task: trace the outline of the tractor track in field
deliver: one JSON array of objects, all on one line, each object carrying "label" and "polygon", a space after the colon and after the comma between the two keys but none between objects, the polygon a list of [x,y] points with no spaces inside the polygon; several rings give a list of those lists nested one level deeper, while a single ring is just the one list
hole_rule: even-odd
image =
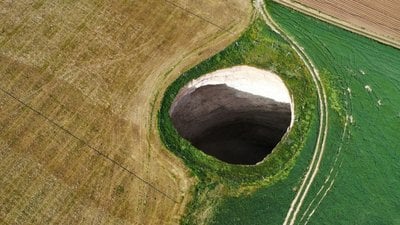
[{"label": "tractor track in field", "polygon": [[286,215],[283,225],[291,225],[295,224],[297,217],[311,186],[318,172],[323,157],[328,131],[328,127],[329,123],[328,118],[328,103],[325,89],[324,88],[318,71],[302,47],[298,44],[290,37],[286,35],[282,28],[279,27],[268,13],[263,0],[254,0],[253,4],[255,8],[261,15],[267,25],[271,27],[274,31],[282,36],[291,46],[304,62],[311,74],[312,78],[317,90],[319,105],[319,130],[313,156],[306,173]]},{"label": "tractor track in field", "polygon": [[[396,35],[392,34],[384,33],[380,33],[379,30],[375,30],[370,27],[366,30],[365,25],[358,24],[347,21],[339,16],[320,11],[315,5],[314,8],[309,5],[297,1],[283,0],[273,0],[280,4],[288,7],[305,14],[319,19],[320,20],[327,22],[347,30],[375,40],[386,45],[392,46],[396,48],[400,48],[400,42],[398,38],[396,40]],[[391,30],[395,32],[400,32],[397,28],[384,23],[380,23],[376,21],[369,21],[376,26],[381,26],[386,29]],[[324,1],[325,4],[331,4],[332,7],[336,3],[329,3],[329,1]],[[352,13],[351,16],[357,18],[358,14]],[[371,9],[366,3],[364,6]],[[344,10],[343,8],[339,8],[336,10]],[[374,11],[369,13],[374,14]],[[397,18],[391,18],[396,20]]]}]

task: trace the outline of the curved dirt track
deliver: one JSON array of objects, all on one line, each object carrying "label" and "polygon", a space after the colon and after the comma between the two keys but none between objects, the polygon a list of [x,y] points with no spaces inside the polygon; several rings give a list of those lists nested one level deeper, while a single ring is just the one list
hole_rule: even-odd
[{"label": "curved dirt track", "polygon": [[299,212],[306,196],[318,172],[321,161],[324,153],[327,134],[328,132],[328,105],[326,92],[321,82],[319,74],[314,65],[302,48],[291,37],[287,36],[281,28],[277,25],[269,14],[265,7],[265,4],[263,0],[256,0],[254,3],[255,7],[260,13],[266,22],[273,30],[281,35],[292,47],[298,54],[301,57],[311,74],[316,87],[319,101],[320,113],[320,121],[319,130],[313,156],[307,171],[293,201],[292,202],[283,224],[285,225],[289,224],[291,225],[295,223]]},{"label": "curved dirt track", "polygon": [[[0,41],[0,223],[11,224],[177,224],[190,198],[191,188],[194,182],[181,161],[165,149],[158,136],[156,116],[158,105],[166,86],[184,71],[222,49],[239,36],[250,20],[251,3],[235,0],[219,3],[209,0],[196,7],[177,6],[166,1],[116,1],[111,2],[97,1],[6,1],[0,3],[0,27],[2,31]],[[234,14],[238,17],[209,15],[210,7],[224,8],[230,15]],[[218,24],[209,23],[217,17]],[[192,0],[186,0],[189,6]]]}]

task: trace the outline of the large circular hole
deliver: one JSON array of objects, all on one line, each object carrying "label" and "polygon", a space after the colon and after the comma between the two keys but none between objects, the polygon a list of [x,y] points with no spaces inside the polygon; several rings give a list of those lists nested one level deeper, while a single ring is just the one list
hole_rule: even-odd
[{"label": "large circular hole", "polygon": [[237,66],[231,68],[219,70],[205,75],[190,82],[179,91],[169,111],[173,124],[181,136],[189,141],[196,147],[206,153],[228,163],[237,164],[255,164],[263,160],[274,148],[291,126],[293,120],[291,99],[288,90],[282,80],[275,73],[247,66]]}]

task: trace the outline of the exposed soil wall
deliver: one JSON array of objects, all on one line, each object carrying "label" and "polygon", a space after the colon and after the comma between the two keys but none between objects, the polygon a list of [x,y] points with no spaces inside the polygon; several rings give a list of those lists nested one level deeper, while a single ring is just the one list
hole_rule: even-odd
[{"label": "exposed soil wall", "polygon": [[278,102],[268,98],[252,94],[235,89],[223,84],[202,86],[197,88],[193,87],[184,89],[177,96],[170,110],[172,121],[175,127],[182,137],[188,140],[196,147],[206,153],[226,162],[236,164],[255,164],[268,155],[280,140],[289,127],[291,119],[291,109],[289,103]]}]

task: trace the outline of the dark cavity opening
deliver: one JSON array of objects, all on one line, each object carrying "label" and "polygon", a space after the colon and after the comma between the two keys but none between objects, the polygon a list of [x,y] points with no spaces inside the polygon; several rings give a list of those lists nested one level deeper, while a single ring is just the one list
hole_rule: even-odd
[{"label": "dark cavity opening", "polygon": [[179,134],[184,138],[190,141],[194,146],[207,154],[215,157],[220,160],[233,164],[241,164],[250,165],[262,161],[273,149],[281,139],[286,132],[290,124],[291,118],[291,109],[289,103],[281,103],[265,97],[255,95],[232,88],[224,84],[208,85],[197,88],[189,88],[182,90],[175,99],[170,111],[170,115],[173,123]]}]

